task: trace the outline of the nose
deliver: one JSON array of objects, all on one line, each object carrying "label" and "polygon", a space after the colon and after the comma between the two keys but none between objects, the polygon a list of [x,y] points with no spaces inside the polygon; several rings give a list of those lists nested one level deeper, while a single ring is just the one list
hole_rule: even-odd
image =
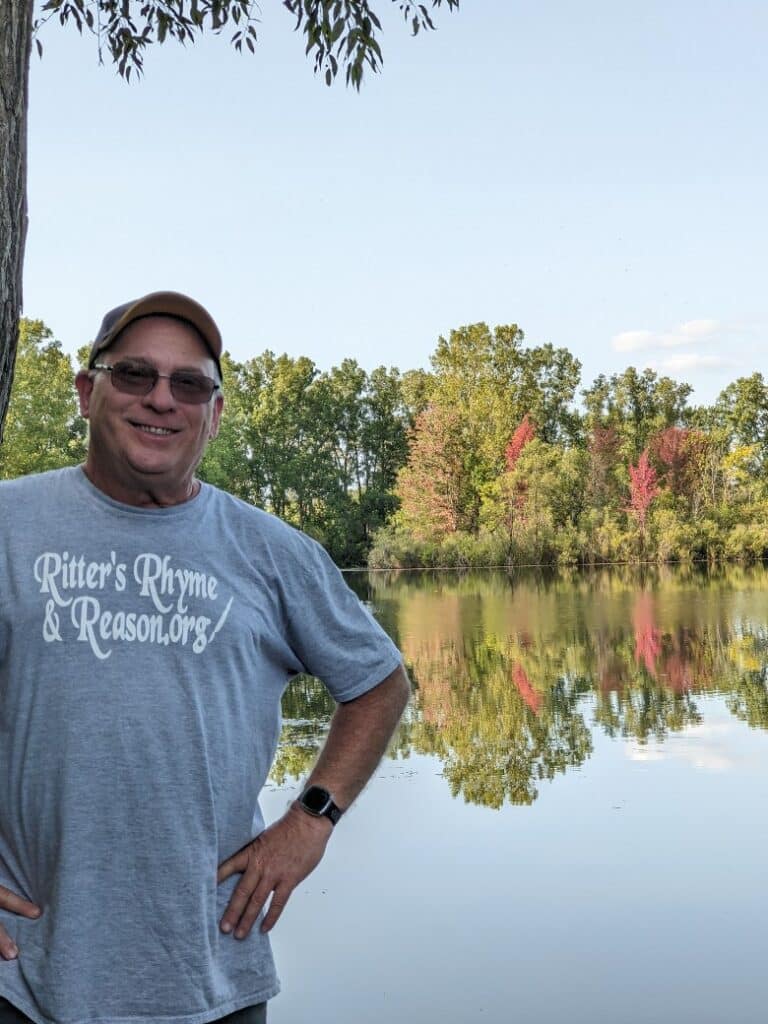
[{"label": "nose", "polygon": [[166,411],[175,408],[176,402],[172,394],[170,384],[170,379],[166,376],[158,376],[153,388],[143,398],[142,404],[159,411]]}]

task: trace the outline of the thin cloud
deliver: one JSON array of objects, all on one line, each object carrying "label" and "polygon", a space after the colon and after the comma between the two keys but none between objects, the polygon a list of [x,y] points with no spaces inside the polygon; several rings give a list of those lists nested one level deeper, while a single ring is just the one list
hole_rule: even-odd
[{"label": "thin cloud", "polygon": [[722,331],[724,326],[721,322],[710,319],[700,319],[684,322],[678,329],[679,335],[687,339],[696,340],[710,337]]},{"label": "thin cloud", "polygon": [[736,723],[714,723],[710,725],[704,724],[691,727],[682,734],[674,734],[662,743],[657,742],[643,745],[632,739],[625,746],[626,755],[631,761],[640,762],[681,761],[706,772],[721,773],[731,771],[745,760],[743,752],[738,750],[735,740],[739,728]]},{"label": "thin cloud", "polygon": [[656,347],[655,340],[656,336],[653,332],[645,330],[623,332],[615,335],[612,341],[612,345],[615,350],[624,352],[635,351]]},{"label": "thin cloud", "polygon": [[706,370],[710,369],[715,370],[734,367],[738,365],[736,361],[729,358],[698,353],[686,353],[664,359],[655,364],[657,369],[670,372],[677,372],[700,369]]},{"label": "thin cloud", "polygon": [[666,331],[634,330],[621,332],[612,338],[612,345],[615,351],[625,352],[672,348],[713,340],[727,328],[719,321],[711,319],[698,319],[685,322],[673,329]]}]

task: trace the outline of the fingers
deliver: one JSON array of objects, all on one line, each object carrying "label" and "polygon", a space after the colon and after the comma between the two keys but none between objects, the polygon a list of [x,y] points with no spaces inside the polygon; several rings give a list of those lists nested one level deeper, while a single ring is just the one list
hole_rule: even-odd
[{"label": "fingers", "polygon": [[236,938],[241,939],[247,936],[272,891],[274,884],[261,862],[258,838],[247,848],[247,864],[239,881],[231,896],[230,901],[221,922],[221,930],[225,933],[234,932]]},{"label": "fingers", "polygon": [[2,926],[0,926],[0,957],[5,960],[10,960],[15,959],[18,955],[18,949],[11,938]]},{"label": "fingers", "polygon": [[234,874],[244,872],[248,865],[248,855],[247,848],[239,851],[219,866],[217,872],[217,885]]},{"label": "fingers", "polygon": [[261,926],[261,932],[266,934],[274,927],[281,915],[286,905],[292,889],[282,890],[279,885],[274,890],[270,904]]},{"label": "fingers", "polygon": [[312,872],[322,858],[332,826],[325,818],[322,822],[310,818],[302,810],[289,810],[283,817],[271,825],[247,846],[221,865],[218,873],[219,881],[237,872],[242,873],[219,925],[224,933],[234,932],[236,938],[246,938],[271,896],[271,900],[261,925],[261,932],[267,932],[275,925],[296,886]]},{"label": "fingers", "polygon": [[[41,916],[42,911],[40,907],[3,886],[0,886],[0,908],[25,917],[35,919]],[[15,959],[18,955],[18,948],[13,940],[4,928],[0,925],[0,957],[5,960]]]},{"label": "fingers", "polygon": [[34,919],[39,917],[43,911],[35,904],[4,887],[0,885],[0,909],[4,909],[23,916]]}]

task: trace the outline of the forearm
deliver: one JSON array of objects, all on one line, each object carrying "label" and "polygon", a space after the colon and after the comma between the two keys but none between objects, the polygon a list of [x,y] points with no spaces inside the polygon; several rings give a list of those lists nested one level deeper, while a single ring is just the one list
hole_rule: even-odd
[{"label": "forearm", "polygon": [[352,803],[367,783],[384,754],[409,698],[410,684],[404,668],[400,666],[376,687],[359,697],[338,706],[333,716],[328,736],[307,782],[323,786],[332,793],[337,804],[345,810]]},{"label": "forearm", "polygon": [[[282,817],[221,865],[217,877],[219,884],[235,872],[243,875],[232,895],[221,922],[222,932],[234,931],[236,938],[246,938],[268,899],[269,907],[260,926],[265,933],[274,926],[294,889],[315,867],[322,857],[333,825],[327,817],[313,817],[293,803]],[[333,716],[328,737],[308,781],[329,789],[341,809],[346,809],[363,788],[381,759],[408,700],[410,685],[404,669],[399,667],[370,692],[339,706]]]}]

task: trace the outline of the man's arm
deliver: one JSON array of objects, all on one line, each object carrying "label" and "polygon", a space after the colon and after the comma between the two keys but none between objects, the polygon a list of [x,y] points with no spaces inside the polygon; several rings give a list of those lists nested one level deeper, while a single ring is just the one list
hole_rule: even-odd
[{"label": "man's arm", "polygon": [[[279,918],[293,890],[317,865],[322,857],[333,826],[326,817],[314,818],[292,803],[286,814],[219,867],[217,883],[236,873],[242,874],[220,923],[223,932],[234,931],[237,939],[248,935],[261,909],[271,894],[271,903],[261,926],[263,932],[269,931]],[[377,686],[359,697],[338,706],[333,716],[328,736],[307,782],[323,786],[332,793],[335,801],[343,809],[347,809],[371,777],[383,754],[407,703],[410,692],[410,684],[404,668],[400,666]]]}]

